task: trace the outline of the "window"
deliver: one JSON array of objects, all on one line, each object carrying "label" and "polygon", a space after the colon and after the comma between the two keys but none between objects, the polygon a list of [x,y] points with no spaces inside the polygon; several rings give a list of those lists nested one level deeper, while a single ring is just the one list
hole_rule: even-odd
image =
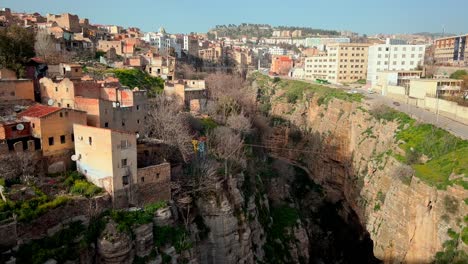
[{"label": "window", "polygon": [[61,135],[60,138],[60,140],[61,144],[65,144],[66,142],[65,135]]},{"label": "window", "polygon": [[138,118],[137,123],[140,124],[140,120]]},{"label": "window", "polygon": [[141,177],[141,182],[144,182],[144,177]]},{"label": "window", "polygon": [[74,142],[74,133],[72,133],[71,136],[71,141]]},{"label": "window", "polygon": [[58,92],[58,87],[55,87],[55,91]]},{"label": "window", "polygon": [[122,122],[122,127],[126,126],[125,125],[125,122]]},{"label": "window", "polygon": [[128,164],[127,163],[127,159],[122,159],[121,162],[121,166],[122,168],[127,166]]},{"label": "window", "polygon": [[109,127],[109,123],[107,122],[106,121],[104,125],[106,129],[107,128]]},{"label": "window", "polygon": [[138,104],[136,107],[137,110],[140,110],[140,108]]},{"label": "window", "polygon": [[11,96],[15,96],[15,91],[13,91],[11,92],[10,93]]},{"label": "window", "polygon": [[124,149],[128,148],[130,145],[128,141],[129,140],[121,140],[121,148]]},{"label": "window", "polygon": [[[58,107],[61,107],[61,103],[58,103]],[[61,115],[61,117],[62,117],[62,116]]]},{"label": "window", "polygon": [[156,176],[157,179],[159,179],[160,175],[160,173],[157,173]]},{"label": "window", "polygon": [[49,137],[48,140],[49,146],[55,145],[54,144],[54,137]]},{"label": "window", "polygon": [[70,108],[70,104],[67,104],[67,108]]},{"label": "window", "polygon": [[92,137],[88,137],[88,141],[89,145],[92,145]]},{"label": "window", "polygon": [[32,123],[32,128],[35,128],[35,123]]},{"label": "window", "polygon": [[122,183],[124,186],[129,184],[129,177],[127,174],[126,176],[122,176]]}]

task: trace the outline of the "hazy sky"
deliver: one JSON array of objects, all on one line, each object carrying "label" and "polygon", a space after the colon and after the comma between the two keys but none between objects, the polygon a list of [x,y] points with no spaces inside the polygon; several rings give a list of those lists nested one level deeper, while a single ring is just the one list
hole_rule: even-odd
[{"label": "hazy sky", "polygon": [[448,33],[468,33],[468,0],[327,0],[268,0],[232,0],[228,1],[212,0],[120,0],[1,0],[0,5],[4,7],[9,7],[15,11],[38,12],[42,14],[67,12],[77,14],[81,17],[89,18],[92,24],[115,24],[125,26],[136,26],[145,31],[155,31],[161,26],[165,27],[168,32],[175,33],[204,32],[218,24],[261,23],[277,25],[305,26],[324,29],[349,30],[365,34],[388,33],[441,32],[443,25]]}]

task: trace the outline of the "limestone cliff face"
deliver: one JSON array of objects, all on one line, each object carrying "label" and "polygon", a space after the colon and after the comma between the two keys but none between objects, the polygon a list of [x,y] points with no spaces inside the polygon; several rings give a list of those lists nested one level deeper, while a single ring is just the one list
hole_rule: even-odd
[{"label": "limestone cliff face", "polygon": [[[346,201],[352,210],[356,212],[362,225],[366,227],[374,243],[374,255],[386,263],[428,263],[432,261],[436,252],[444,250],[442,244],[448,239],[447,230],[451,228],[460,234],[460,223],[468,210],[468,206],[462,201],[468,197],[468,192],[460,186],[455,185],[444,190],[438,190],[415,177],[403,177],[401,168],[403,164],[394,159],[389,150],[397,154],[399,150],[394,138],[398,123],[381,121],[371,117],[365,104],[348,102],[335,99],[324,105],[319,106],[315,97],[307,102],[293,105],[272,100],[272,114],[290,121],[295,126],[315,137],[316,145],[320,145],[316,153],[281,152],[276,154],[300,164],[305,167],[316,182],[324,187],[330,201]],[[459,207],[456,212],[448,212],[443,201],[446,197],[456,198]],[[305,147],[304,139],[294,145],[298,148]],[[466,244],[460,243],[461,250],[467,250]]]}]

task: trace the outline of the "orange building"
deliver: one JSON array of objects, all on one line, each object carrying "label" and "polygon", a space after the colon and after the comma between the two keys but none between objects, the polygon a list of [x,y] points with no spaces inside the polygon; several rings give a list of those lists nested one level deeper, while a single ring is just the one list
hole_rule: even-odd
[{"label": "orange building", "polygon": [[68,151],[73,150],[74,144],[73,124],[86,124],[86,112],[77,110],[40,105],[38,104],[30,107],[17,115],[31,122],[31,131],[33,137],[40,139],[42,151],[44,156],[59,154]]},{"label": "orange building", "polygon": [[291,57],[287,56],[273,56],[272,61],[270,72],[270,74],[284,75],[288,75],[289,72],[294,65],[294,62]]}]

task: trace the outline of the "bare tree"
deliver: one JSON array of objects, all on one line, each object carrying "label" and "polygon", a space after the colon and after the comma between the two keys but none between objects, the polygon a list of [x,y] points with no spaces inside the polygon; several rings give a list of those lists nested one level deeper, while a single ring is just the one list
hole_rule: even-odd
[{"label": "bare tree", "polygon": [[221,126],[216,128],[208,134],[208,138],[207,142],[210,153],[220,160],[224,160],[225,166],[225,178],[228,175],[229,169],[233,165],[238,165],[245,168],[245,162],[243,148],[243,141],[239,134],[236,134],[231,128]]},{"label": "bare tree", "polygon": [[36,55],[43,59],[46,63],[51,64],[57,64],[63,62],[69,62],[72,56],[67,52],[58,50],[56,46],[57,44],[54,35],[48,34],[47,30],[39,30],[36,35],[35,45],[34,46],[36,53]]},{"label": "bare tree", "polygon": [[252,127],[252,126],[251,122],[249,118],[245,116],[243,112],[239,113],[241,114],[236,114],[230,115],[227,119],[227,126],[234,130],[237,133],[241,135],[245,135],[249,133],[251,131]]},{"label": "bare tree", "polygon": [[249,86],[246,81],[239,76],[221,73],[217,73],[213,74],[210,74],[206,79],[208,94],[209,99],[210,99],[217,103],[217,111],[223,118],[222,123],[226,123],[228,116],[234,113],[239,113],[243,110],[247,114],[251,114],[255,112],[256,106],[256,90]]},{"label": "bare tree", "polygon": [[177,148],[180,152],[185,162],[187,162],[193,153],[193,148],[191,144],[192,135],[189,134],[190,128],[187,118],[181,111],[181,106],[177,104],[174,98],[163,96],[165,95],[158,95],[157,97],[150,99],[148,115],[146,122],[146,130],[148,134],[144,135],[148,138],[161,140],[165,143]]}]

